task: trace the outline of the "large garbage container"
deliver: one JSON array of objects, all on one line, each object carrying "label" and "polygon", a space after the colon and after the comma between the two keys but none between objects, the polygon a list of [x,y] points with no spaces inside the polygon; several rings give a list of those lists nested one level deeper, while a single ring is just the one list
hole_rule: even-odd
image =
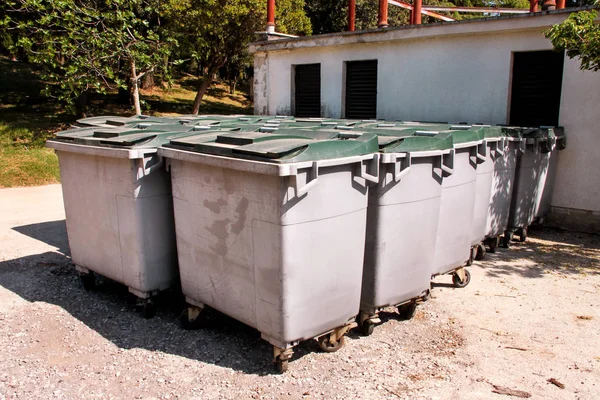
[{"label": "large garbage container", "polygon": [[126,285],[131,293],[135,294],[143,305],[143,316],[152,317],[156,310],[152,297],[160,291],[178,284],[178,277],[170,179],[161,159],[156,153],[158,144],[178,134],[147,129],[129,131],[113,128],[80,128],[68,131],[47,142],[47,146],[56,150],[59,160],[68,236],[72,260],[79,272],[85,288],[89,289],[94,286],[96,273]]},{"label": "large garbage container", "polygon": [[511,201],[514,188],[515,173],[517,160],[521,147],[521,137],[519,131],[512,129],[502,128],[503,136],[490,148],[490,155],[493,163],[492,184],[486,222],[485,236],[486,238],[485,242],[488,246],[491,252],[495,252],[500,236],[507,230]]},{"label": "large garbage container", "polygon": [[443,180],[441,202],[432,276],[451,273],[454,285],[458,287],[464,287],[470,283],[470,273],[463,267],[471,258],[471,253],[473,221],[476,190],[477,168],[477,159],[481,158],[483,141],[482,129],[475,130],[471,129],[466,131],[450,131],[438,134],[441,138],[452,134],[454,143],[453,162],[453,173]]},{"label": "large garbage container", "polygon": [[554,173],[550,161],[556,163],[557,157],[551,158],[556,151],[557,135],[562,138],[560,147],[564,147],[564,132],[562,128],[542,128],[521,128],[523,139],[522,146],[522,151],[517,161],[515,179],[515,187],[511,202],[511,206],[507,231],[503,242],[503,246],[508,246],[514,233],[518,234],[520,242],[526,240],[528,228],[534,221],[536,217],[543,215],[549,208],[551,193],[553,186]]},{"label": "large garbage container", "polygon": [[452,137],[448,135],[445,140],[429,137],[412,136],[401,138],[386,137],[390,142],[382,150],[378,184],[369,188],[369,204],[367,214],[367,230],[359,325],[363,335],[371,335],[375,323],[379,322],[378,313],[384,307],[396,305],[401,316],[408,319],[413,315],[418,301],[428,297],[433,267],[433,248],[435,250],[444,171],[450,172],[448,155],[453,151]]},{"label": "large garbage container", "polygon": [[317,140],[256,133],[241,136],[221,135],[212,143],[196,143],[194,137],[175,140],[159,149],[159,154],[166,158],[171,172],[179,265],[183,293],[190,306],[182,316],[184,326],[195,322],[202,308],[209,306],[259,330],[263,338],[274,346],[274,360],[280,372],[286,370],[293,346],[305,339],[318,338],[323,351],[335,351],[343,345],[343,335],[354,325],[359,309],[365,236],[368,183],[378,181],[378,148],[376,135],[363,135],[356,139],[340,140]]},{"label": "large garbage container", "polygon": [[559,153],[562,150],[566,148],[566,138],[564,132],[564,128],[560,127],[552,128],[555,139],[551,138],[549,143],[545,150],[550,151],[550,157],[548,163],[548,168],[543,188],[539,206],[537,211],[535,217],[541,224],[550,210],[552,196],[554,189]]}]

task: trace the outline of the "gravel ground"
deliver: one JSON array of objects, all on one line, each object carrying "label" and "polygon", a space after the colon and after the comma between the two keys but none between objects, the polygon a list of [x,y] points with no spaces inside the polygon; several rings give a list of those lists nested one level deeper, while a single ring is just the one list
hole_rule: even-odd
[{"label": "gravel ground", "polygon": [[538,228],[531,231],[527,243],[514,243],[510,250],[502,249],[470,267],[472,281],[466,289],[454,289],[448,276],[435,279],[432,299],[419,307],[413,321],[400,321],[392,308],[381,315],[383,322],[369,338],[350,333],[343,349],[330,355],[318,351],[318,344],[311,340],[298,346],[286,375],[275,374],[271,361],[271,347],[253,330],[217,312],[207,312],[205,329],[187,332],[178,328],[175,303],[168,295],[161,299],[157,317],[146,321],[128,299],[127,290],[115,283],[103,280],[96,292],[84,292],[69,260],[60,185],[35,188],[0,190],[0,384],[0,399],[75,398],[209,399],[274,398],[311,399],[315,398],[416,399],[510,399],[508,395],[494,394],[495,387],[523,391],[538,399],[598,399],[600,392],[600,237]]}]

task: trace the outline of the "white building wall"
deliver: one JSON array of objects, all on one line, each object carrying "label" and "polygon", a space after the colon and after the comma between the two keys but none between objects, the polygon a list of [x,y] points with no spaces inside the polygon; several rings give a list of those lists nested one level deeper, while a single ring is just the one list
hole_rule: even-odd
[{"label": "white building wall", "polygon": [[[551,43],[543,36],[543,30],[567,16],[563,16],[534,17],[527,20],[515,20],[522,28],[507,28],[512,20],[490,21],[487,30],[485,21],[462,27],[458,24],[431,28],[435,34],[423,34],[421,28],[377,34],[383,39],[368,37],[361,43],[360,35],[319,38],[313,45],[305,40],[294,46],[283,45],[266,51],[255,49],[255,57],[267,54],[269,59],[268,70],[256,71],[267,84],[266,99],[255,97],[255,110],[268,110],[267,114],[291,114],[293,64],[321,63],[321,108],[323,117],[343,118],[344,101],[344,61],[378,59],[378,71],[377,118],[393,120],[419,120],[478,123],[507,124],[510,104],[510,88],[513,52],[552,49]],[[564,126],[568,137],[568,147],[560,154],[557,178],[552,206],[572,210],[583,210],[598,220],[593,229],[600,229],[600,131],[600,72],[583,72],[578,69],[578,61],[566,58],[565,63],[560,114],[560,124]],[[550,18],[546,25],[543,18]]]}]

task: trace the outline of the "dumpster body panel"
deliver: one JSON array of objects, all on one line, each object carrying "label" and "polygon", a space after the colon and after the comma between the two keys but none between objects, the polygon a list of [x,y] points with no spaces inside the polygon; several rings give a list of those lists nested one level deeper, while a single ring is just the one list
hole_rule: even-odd
[{"label": "dumpster body panel", "polygon": [[506,141],[507,145],[501,154],[494,149],[492,151],[492,155],[494,166],[491,193],[486,224],[486,237],[494,238],[503,234],[507,228],[514,186],[516,166],[519,150],[520,140],[512,139]]},{"label": "dumpster body panel", "polygon": [[67,230],[72,258],[75,264],[127,285],[130,289],[145,294],[166,289],[174,285],[178,279],[172,208],[172,199],[170,195],[170,179],[164,168],[153,168],[148,174],[148,166],[159,163],[156,153],[147,154],[144,158],[117,158],[57,150],[59,160],[67,225]]},{"label": "dumpster body panel", "polygon": [[[367,182],[357,175],[362,158],[354,158],[352,162],[317,167],[314,172],[315,164],[281,165],[160,148],[159,152],[169,159],[172,180],[178,254],[183,293],[190,304],[208,305],[259,330],[264,338],[278,348],[287,348],[299,341],[323,335],[344,324],[358,314],[359,307],[365,236],[367,197]],[[297,190],[308,185],[311,189],[297,196]]]},{"label": "dumpster body panel", "polygon": [[380,182],[375,186],[370,187],[367,226],[367,233],[361,302],[361,311],[371,315],[386,306],[397,305],[421,297],[428,291],[433,268],[433,250],[436,246],[436,237],[442,188],[442,172],[440,166],[442,153],[418,158],[412,153],[410,171],[399,182],[394,181],[395,163],[382,164],[380,172]]},{"label": "dumpster body panel", "polygon": [[472,240],[472,231],[476,189],[477,163],[475,155],[476,145],[466,147],[456,148],[454,159],[454,173],[443,179],[439,219],[434,259],[433,275],[445,274],[460,267],[469,259]]}]

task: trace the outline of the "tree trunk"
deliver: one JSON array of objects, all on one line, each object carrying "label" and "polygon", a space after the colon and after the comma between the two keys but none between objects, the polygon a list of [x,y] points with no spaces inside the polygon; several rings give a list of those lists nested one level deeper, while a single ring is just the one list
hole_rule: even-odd
[{"label": "tree trunk", "polygon": [[235,93],[237,82],[237,76],[230,81],[230,94],[232,95],[236,94]]},{"label": "tree trunk", "polygon": [[192,113],[196,115],[199,113],[199,109],[203,98],[207,90],[212,83],[214,75],[224,63],[224,62],[215,65],[211,65],[205,77],[200,84],[196,95],[194,100]]},{"label": "tree trunk", "polygon": [[138,77],[136,69],[135,61],[131,59],[131,65],[130,63],[131,71],[131,75],[130,77],[132,89],[132,94],[134,105],[136,115],[141,115],[141,109],[139,93]]}]

